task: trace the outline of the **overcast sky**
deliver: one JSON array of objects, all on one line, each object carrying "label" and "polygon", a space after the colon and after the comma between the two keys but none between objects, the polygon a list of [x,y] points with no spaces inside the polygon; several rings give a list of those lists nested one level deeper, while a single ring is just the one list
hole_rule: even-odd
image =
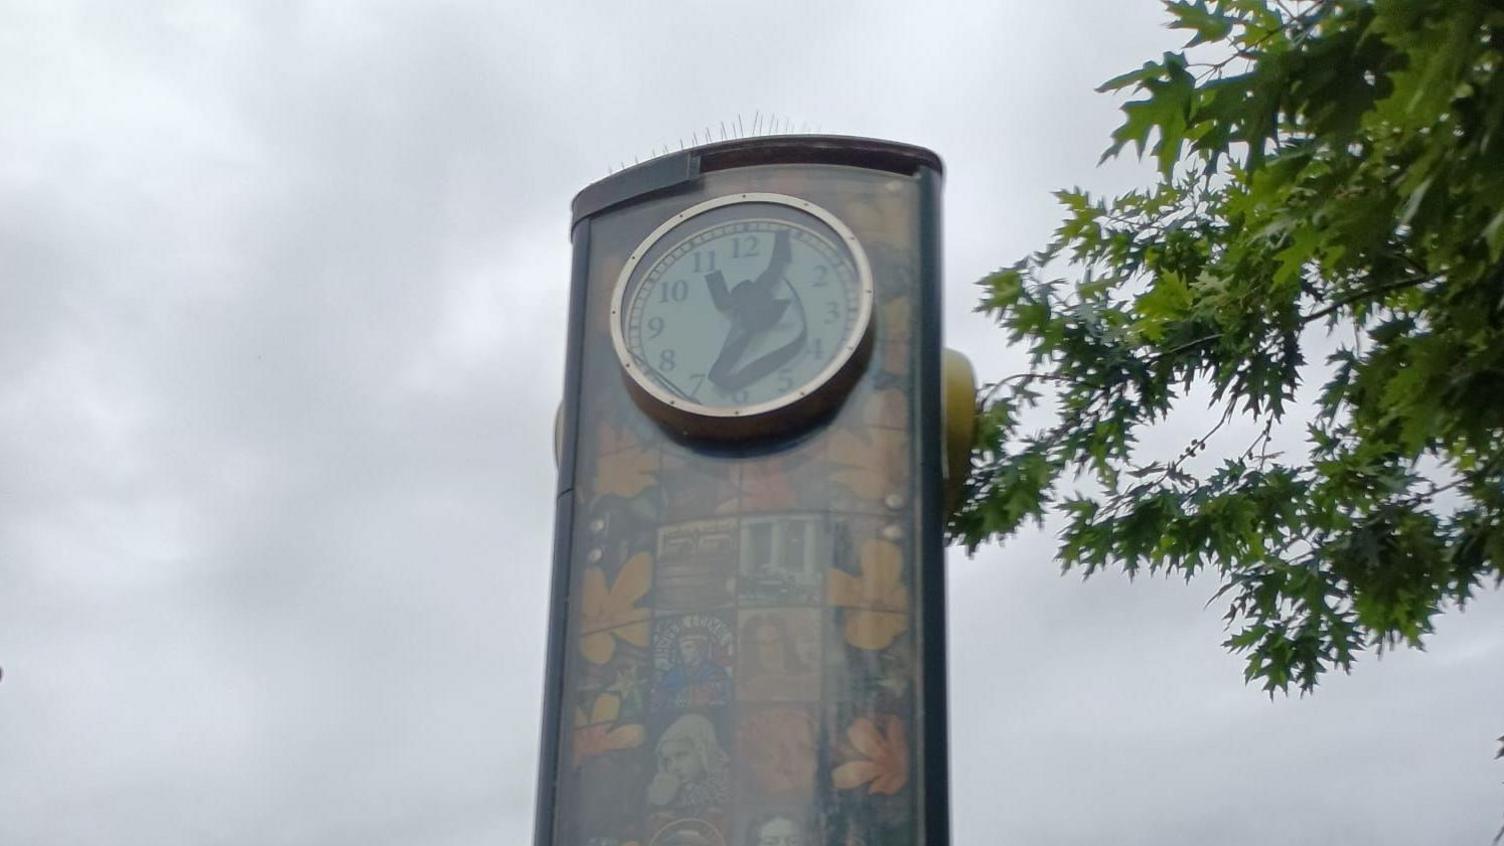
[{"label": "overcast sky", "polygon": [[[1058,218],[1048,192],[1072,184],[1119,190],[1144,177],[1134,165],[1094,166],[1117,112],[1094,85],[1179,43],[1153,2],[751,3],[242,2],[230,5],[0,0],[0,740],[0,845],[515,846],[530,843],[552,516],[551,424],[562,383],[571,195],[615,166],[735,118],[772,112],[800,127],[921,143],[945,157],[947,338],[996,378],[1021,362],[971,310],[975,278],[1039,246]],[[1242,682],[1242,660],[1224,653],[1213,584],[1059,577],[1044,532],[970,558],[950,553],[955,844],[1486,844],[1504,816],[1504,766],[1491,761],[1504,726],[1504,595],[1443,618],[1429,651],[1370,659],[1306,699],[1270,699]]]}]

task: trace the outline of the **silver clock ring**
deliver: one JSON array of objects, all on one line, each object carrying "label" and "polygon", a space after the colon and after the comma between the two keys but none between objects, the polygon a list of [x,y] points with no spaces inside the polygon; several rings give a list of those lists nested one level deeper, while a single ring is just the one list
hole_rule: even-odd
[{"label": "silver clock ring", "polygon": [[[619,362],[633,386],[663,408],[680,418],[686,415],[703,419],[724,421],[767,416],[799,403],[832,382],[852,361],[870,334],[875,293],[871,267],[863,247],[853,231],[831,212],[809,201],[783,194],[764,192],[746,192],[725,195],[696,204],[670,217],[652,231],[629,256],[616,281],[611,301],[609,321],[612,342]],[[713,406],[697,403],[666,390],[643,371],[629,347],[622,323],[628,288],[640,263],[671,231],[690,220],[712,210],[740,204],[768,204],[785,206],[810,215],[834,232],[849,252],[857,274],[857,311],[852,330],[826,366],[796,389],[767,401],[747,405]]]}]

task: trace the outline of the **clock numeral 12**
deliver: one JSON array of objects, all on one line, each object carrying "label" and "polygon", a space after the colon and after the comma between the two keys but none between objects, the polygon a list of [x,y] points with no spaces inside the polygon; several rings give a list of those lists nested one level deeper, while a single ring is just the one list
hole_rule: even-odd
[{"label": "clock numeral 12", "polygon": [[733,258],[751,257],[759,255],[759,240],[754,236],[745,236],[743,237],[733,237],[731,241],[732,253]]}]

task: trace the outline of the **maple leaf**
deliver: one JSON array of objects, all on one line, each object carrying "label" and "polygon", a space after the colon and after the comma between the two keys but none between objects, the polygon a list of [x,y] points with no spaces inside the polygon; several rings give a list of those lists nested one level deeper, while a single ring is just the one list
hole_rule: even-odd
[{"label": "maple leaf", "polygon": [[894,715],[879,715],[876,722],[865,717],[859,717],[847,728],[847,739],[858,757],[835,768],[832,774],[834,784],[838,789],[849,790],[866,785],[870,794],[894,795],[905,786],[908,780],[909,752],[906,732],[901,721]]},{"label": "maple leaf", "polygon": [[660,461],[657,450],[643,448],[634,434],[626,429],[616,429],[602,422],[598,437],[598,456],[594,489],[596,496],[611,495],[627,498],[633,497],[655,484]]},{"label": "maple leaf", "polygon": [[605,571],[599,567],[587,567],[583,579],[581,652],[592,663],[605,664],[612,658],[618,639],[646,648],[649,637],[649,609],[637,607],[637,603],[649,590],[652,560],[646,552],[631,557],[621,569],[612,585],[607,587]]},{"label": "maple leaf", "polygon": [[645,738],[645,727],[639,724],[613,725],[618,720],[620,708],[620,698],[612,694],[601,694],[596,698],[590,711],[576,709],[573,745],[573,764],[578,767],[585,759],[618,750],[636,748],[642,744]]},{"label": "maple leaf", "polygon": [[847,642],[860,649],[880,650],[889,646],[896,637],[908,629],[909,593],[902,580],[902,553],[898,546],[886,540],[868,540],[863,542],[859,555],[860,577],[834,568],[830,571],[828,599],[833,606],[848,609],[845,616],[844,633]]}]

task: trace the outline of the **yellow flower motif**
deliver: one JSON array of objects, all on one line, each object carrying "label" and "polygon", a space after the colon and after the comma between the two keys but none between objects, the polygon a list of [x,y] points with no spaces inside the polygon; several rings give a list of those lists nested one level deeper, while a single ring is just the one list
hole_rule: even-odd
[{"label": "yellow flower motif", "polygon": [[576,709],[573,748],[573,763],[577,767],[586,759],[613,751],[638,747],[643,743],[645,736],[644,726],[637,724],[613,726],[619,717],[620,707],[620,698],[610,693],[599,695],[588,713],[583,709]]},{"label": "yellow flower motif", "polygon": [[631,498],[656,483],[656,474],[659,468],[659,453],[654,449],[644,449],[633,434],[625,429],[618,430],[604,423],[599,427],[598,444],[599,455],[594,486],[595,496],[608,495]]},{"label": "yellow flower motif", "polygon": [[908,629],[909,593],[902,580],[902,553],[898,546],[888,541],[871,539],[862,543],[859,556],[861,576],[854,576],[834,567],[830,573],[828,594],[831,605],[848,609],[845,615],[844,634],[848,643],[860,649],[879,650],[887,648],[893,640]]},{"label": "yellow flower motif", "polygon": [[831,478],[860,498],[873,501],[880,500],[903,486],[906,466],[909,460],[907,435],[903,430],[875,427],[856,432],[844,429],[833,431],[829,440],[827,457],[834,466],[830,474]]},{"label": "yellow flower motif", "polygon": [[834,784],[838,789],[847,790],[867,785],[870,794],[894,795],[906,785],[908,778],[909,756],[907,736],[902,722],[894,715],[882,715],[877,718],[882,727],[865,717],[857,718],[847,730],[847,739],[858,757],[835,768],[832,774]]},{"label": "yellow flower motif", "polygon": [[649,590],[652,558],[645,552],[631,557],[618,574],[614,583],[608,588],[604,570],[599,567],[588,567],[584,574],[582,602],[582,635],[580,646],[582,654],[594,664],[606,664],[614,655],[617,639],[645,648],[648,644],[650,610],[636,605]]}]

